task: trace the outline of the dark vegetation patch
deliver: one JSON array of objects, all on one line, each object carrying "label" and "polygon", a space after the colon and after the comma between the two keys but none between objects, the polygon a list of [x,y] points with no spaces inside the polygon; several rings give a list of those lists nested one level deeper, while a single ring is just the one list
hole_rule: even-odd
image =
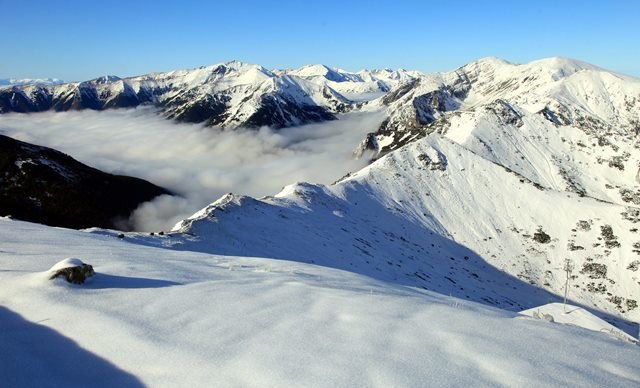
[{"label": "dark vegetation patch", "polygon": [[601,227],[601,234],[604,241],[605,245],[608,249],[615,248],[617,248],[621,246],[619,242],[617,240],[617,236],[614,235],[612,227],[609,225],[604,225],[602,226]]}]

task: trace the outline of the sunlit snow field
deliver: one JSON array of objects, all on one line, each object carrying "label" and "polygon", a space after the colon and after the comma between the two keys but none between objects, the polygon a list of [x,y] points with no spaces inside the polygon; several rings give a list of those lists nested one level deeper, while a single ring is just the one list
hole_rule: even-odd
[{"label": "sunlit snow field", "polygon": [[[243,386],[346,386],[350,387],[431,386],[527,386],[634,387],[640,384],[639,369],[640,347],[602,333],[550,323],[430,292],[377,281],[356,274],[305,264],[267,259],[232,257],[166,250],[132,244],[109,236],[47,227],[0,218],[0,344],[0,379],[4,387],[81,386]],[[48,281],[46,271],[60,259],[71,254],[94,266],[98,274],[83,286],[71,285],[62,280]]]}]

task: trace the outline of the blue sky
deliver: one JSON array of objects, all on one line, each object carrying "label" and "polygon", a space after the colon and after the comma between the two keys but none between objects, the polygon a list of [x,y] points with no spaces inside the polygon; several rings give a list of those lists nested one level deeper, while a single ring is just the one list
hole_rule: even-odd
[{"label": "blue sky", "polygon": [[107,74],[125,76],[201,66],[236,59],[273,68],[297,67],[308,63],[321,63],[354,71],[364,68],[399,67],[424,71],[447,71],[484,56],[496,56],[518,63],[553,56],[578,58],[608,69],[640,77],[640,1],[539,0],[533,1],[358,1],[288,1],[201,1],[185,0],[178,2],[122,0],[100,1],[0,0],[2,56],[0,63],[0,78],[19,77],[56,77],[68,80],[83,80]]}]

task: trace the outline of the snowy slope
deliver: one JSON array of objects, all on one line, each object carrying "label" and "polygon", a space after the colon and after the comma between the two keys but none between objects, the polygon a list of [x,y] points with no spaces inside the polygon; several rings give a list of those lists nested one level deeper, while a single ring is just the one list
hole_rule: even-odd
[{"label": "snowy slope", "polygon": [[370,106],[379,105],[388,115],[377,132],[368,136],[357,150],[373,149],[383,154],[432,133],[440,133],[479,155],[518,173],[546,188],[568,191],[623,205],[640,205],[640,188],[636,177],[640,163],[637,134],[640,130],[640,80],[610,72],[580,61],[562,58],[550,58],[519,66],[496,58],[487,58],[464,66],[452,72],[424,75],[391,91]]},{"label": "snowy slope", "polygon": [[565,192],[546,189],[522,176],[476,154],[445,137],[434,134],[385,156],[366,168],[332,186],[297,184],[288,187],[275,197],[258,200],[230,194],[175,227],[175,233],[156,242],[140,236],[141,242],[176,248],[234,255],[268,257],[313,263],[351,271],[394,283],[419,287],[515,311],[559,300],[564,284],[563,261],[569,257],[575,266],[569,297],[628,331],[637,332],[637,324],[629,327],[614,317],[637,322],[640,317],[637,302],[640,298],[640,284],[638,276],[638,210]]},{"label": "snowy slope", "polygon": [[546,305],[540,306],[520,312],[520,314],[526,315],[536,319],[540,319],[551,322],[556,323],[576,326],[599,332],[605,332],[627,341],[634,343],[638,343],[638,339],[634,338],[618,329],[612,325],[596,316],[584,309],[579,307],[566,304],[556,303],[551,303]]},{"label": "snowy slope", "polygon": [[[610,386],[630,387],[639,385],[638,362],[640,348],[610,335],[569,326],[555,325],[430,292],[389,284],[350,273],[295,262],[182,252],[136,245],[108,236],[46,227],[0,218],[0,233],[3,242],[0,252],[0,338],[3,345],[0,354],[0,376],[4,386],[98,386],[203,386],[212,384],[222,386],[444,386]],[[81,286],[46,280],[46,270],[59,260],[72,255],[94,266],[97,275]]]}]

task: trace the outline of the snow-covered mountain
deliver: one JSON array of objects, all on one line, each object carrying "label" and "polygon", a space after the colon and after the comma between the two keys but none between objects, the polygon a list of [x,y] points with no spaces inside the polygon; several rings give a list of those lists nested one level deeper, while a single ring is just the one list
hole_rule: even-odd
[{"label": "snow-covered mountain", "polygon": [[[614,199],[603,193],[605,183],[614,186],[620,182],[601,182],[595,190],[585,173],[573,180],[572,173],[581,169],[580,164],[612,165],[619,169],[633,167],[626,163],[640,128],[640,80],[606,71],[584,62],[562,58],[551,58],[532,62],[525,65],[515,65],[496,58],[487,58],[464,66],[452,72],[423,75],[392,90],[373,104],[386,111],[388,117],[375,134],[371,134],[361,146],[384,153],[431,133],[441,133],[482,155],[526,175],[539,183],[557,188],[565,183],[580,192],[593,190],[604,198]],[[547,176],[554,170],[563,170],[564,178]],[[548,169],[526,164],[550,164],[555,168]],[[540,154],[549,160],[542,161]],[[569,160],[563,161],[569,155]]]},{"label": "snow-covered mountain", "polygon": [[438,134],[432,134],[383,157],[368,167],[331,186],[304,184],[292,185],[273,198],[255,199],[230,194],[175,227],[174,233],[158,242],[164,246],[230,255],[262,256],[299,261],[348,270],[383,280],[426,289],[515,311],[559,299],[565,283],[564,259],[570,259],[574,267],[570,296],[573,301],[606,314],[611,321],[616,315],[637,323],[640,317],[640,287],[638,245],[638,227],[640,209],[607,202],[564,191],[546,188]]},{"label": "snow-covered mountain", "polygon": [[355,73],[335,68],[330,68],[324,65],[308,65],[298,69],[278,71],[279,74],[286,74],[303,78],[317,84],[325,85],[358,105],[356,107],[363,107],[363,103],[385,95],[390,90],[419,76],[419,72],[408,72],[402,69],[394,70],[387,69],[379,70],[362,70]]},{"label": "snow-covered mountain", "polygon": [[609,72],[586,63],[564,58],[552,58],[536,61],[523,65],[516,65],[497,58],[486,58],[469,64],[451,72],[420,75],[411,81],[404,83],[377,101],[376,104],[386,110],[389,117],[376,135],[378,149],[385,151],[395,148],[427,133],[444,130],[449,124],[449,116],[460,116],[495,109],[496,103],[503,106],[497,110],[513,111],[510,115],[536,114],[542,116],[554,125],[574,125],[586,130],[606,126],[634,130],[640,127],[637,109],[640,103],[638,96],[638,79]]},{"label": "snow-covered mountain", "polygon": [[17,112],[62,111],[76,109],[101,109],[133,107],[143,104],[153,104],[159,107],[166,117],[180,121],[200,123],[226,128],[270,126],[275,128],[297,126],[305,123],[335,120],[336,114],[358,109],[365,101],[378,97],[404,80],[415,76],[403,71],[380,71],[353,73],[330,69],[326,66],[316,65],[288,71],[270,71],[261,66],[233,61],[195,69],[152,74],[121,79],[115,76],[107,76],[84,82],[59,85],[36,85],[16,86],[0,90],[0,113]]}]

